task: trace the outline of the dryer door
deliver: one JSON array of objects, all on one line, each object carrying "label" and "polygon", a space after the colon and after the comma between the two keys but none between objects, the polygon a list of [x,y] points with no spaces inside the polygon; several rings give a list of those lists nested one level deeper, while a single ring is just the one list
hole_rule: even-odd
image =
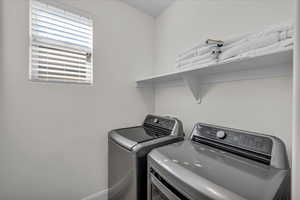
[{"label": "dryer door", "polygon": [[181,199],[174,194],[154,177],[151,177],[151,200],[179,200]]},{"label": "dryer door", "polygon": [[151,170],[150,181],[150,200],[189,200],[189,198],[188,198],[181,193],[170,184],[169,185],[168,181],[161,177],[158,173],[153,170]]}]

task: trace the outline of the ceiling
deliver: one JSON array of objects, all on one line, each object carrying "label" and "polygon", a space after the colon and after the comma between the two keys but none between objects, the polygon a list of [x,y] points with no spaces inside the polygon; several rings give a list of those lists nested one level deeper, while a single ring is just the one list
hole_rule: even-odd
[{"label": "ceiling", "polygon": [[172,4],[175,0],[123,0],[123,1],[136,8],[142,11],[151,16],[156,17],[160,15],[164,10],[165,9]]}]

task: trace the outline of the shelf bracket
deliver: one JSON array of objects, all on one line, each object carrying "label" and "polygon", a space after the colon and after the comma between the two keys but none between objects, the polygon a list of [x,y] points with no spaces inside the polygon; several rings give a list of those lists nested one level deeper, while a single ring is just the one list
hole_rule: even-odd
[{"label": "shelf bracket", "polygon": [[200,104],[201,102],[201,97],[200,82],[200,78],[196,75],[189,73],[183,73],[182,76],[184,81],[187,85],[191,91],[197,103]]}]

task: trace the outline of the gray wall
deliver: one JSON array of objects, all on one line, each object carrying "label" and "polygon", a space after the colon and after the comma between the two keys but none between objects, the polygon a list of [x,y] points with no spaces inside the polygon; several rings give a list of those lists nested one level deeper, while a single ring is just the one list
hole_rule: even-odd
[{"label": "gray wall", "polygon": [[[195,122],[203,122],[221,125],[235,128],[261,132],[278,136],[284,140],[288,148],[289,156],[291,152],[292,114],[292,77],[283,77],[270,79],[239,81],[206,85],[201,88],[205,95],[204,96],[201,104],[197,104],[188,88],[182,83],[177,82],[158,86],[155,90],[155,112],[159,114],[164,113],[170,113],[176,115],[183,120],[186,132],[190,132]],[[154,73],[160,73],[169,72],[175,70],[175,59],[177,54],[208,38],[224,39],[224,38],[253,31],[260,30],[266,26],[283,22],[293,19],[293,0],[270,0],[256,1],[224,0],[220,1],[202,0],[197,1],[191,0],[182,1],[178,0],[159,17],[156,19],[155,34],[155,62]]]},{"label": "gray wall", "polygon": [[153,19],[118,1],[94,0],[63,0],[57,1],[73,7],[81,9],[91,14],[94,19],[94,86],[66,84],[41,83],[28,81],[29,43],[29,0],[0,0],[0,118],[0,200],[70,200],[79,199],[107,188],[107,132],[111,129],[140,123],[146,114],[153,111],[153,96],[151,91],[139,91],[135,86],[134,80],[139,76],[144,76],[150,74],[152,65]]}]

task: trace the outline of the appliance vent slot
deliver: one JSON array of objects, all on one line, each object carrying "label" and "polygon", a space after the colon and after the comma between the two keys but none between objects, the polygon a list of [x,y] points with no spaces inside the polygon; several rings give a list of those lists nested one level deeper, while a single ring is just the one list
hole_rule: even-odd
[{"label": "appliance vent slot", "polygon": [[271,160],[271,156],[269,155],[264,154],[252,151],[247,149],[243,149],[238,147],[222,143],[206,138],[205,139],[199,136],[193,136],[192,141],[199,143],[200,143],[216,148],[232,153],[249,159],[262,163],[268,165],[270,165]]}]

